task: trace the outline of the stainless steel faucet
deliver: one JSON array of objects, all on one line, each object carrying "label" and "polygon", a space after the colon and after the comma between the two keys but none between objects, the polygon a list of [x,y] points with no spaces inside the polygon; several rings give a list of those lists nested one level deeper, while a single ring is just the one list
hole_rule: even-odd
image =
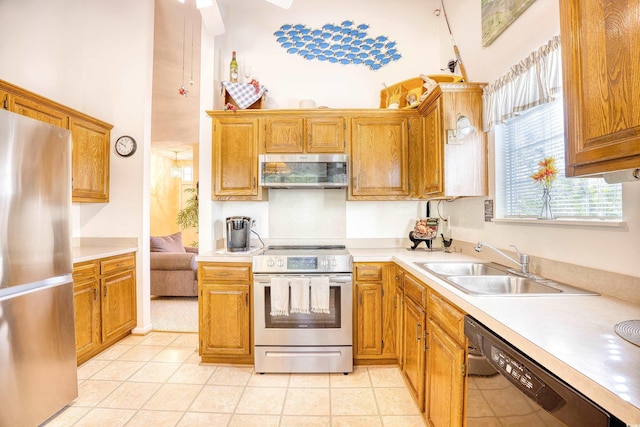
[{"label": "stainless steel faucet", "polygon": [[478,242],[477,246],[474,248],[476,252],[480,252],[485,245],[499,254],[517,264],[521,267],[521,273],[528,276],[529,274],[529,255],[520,253],[520,252],[515,245],[509,245],[514,248],[519,257],[519,261],[509,256],[493,246],[489,244],[482,242]]}]

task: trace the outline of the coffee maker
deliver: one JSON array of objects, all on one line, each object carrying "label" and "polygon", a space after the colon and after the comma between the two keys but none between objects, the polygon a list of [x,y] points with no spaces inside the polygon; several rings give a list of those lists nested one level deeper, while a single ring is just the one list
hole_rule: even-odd
[{"label": "coffee maker", "polygon": [[228,252],[235,252],[250,251],[251,220],[251,218],[243,216],[226,217],[226,244]]}]

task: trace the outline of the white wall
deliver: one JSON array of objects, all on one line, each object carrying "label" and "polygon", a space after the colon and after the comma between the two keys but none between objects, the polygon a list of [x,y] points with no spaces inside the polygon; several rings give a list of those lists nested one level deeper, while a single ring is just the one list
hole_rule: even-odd
[{"label": "white wall", "polygon": [[[455,239],[473,242],[482,240],[506,249],[515,243],[522,252],[537,256],[618,273],[640,276],[640,270],[638,242],[640,238],[640,183],[624,183],[623,188],[623,215],[627,225],[619,228],[588,226],[572,226],[529,224],[525,225],[484,222],[483,199],[467,199],[445,204],[452,219],[452,235]],[[481,44],[480,31],[481,10],[479,0],[462,0],[455,3],[447,1],[447,13],[470,80],[492,82],[508,71],[510,67],[547,42],[554,36],[559,34],[559,13],[557,0],[537,0],[504,32],[489,47],[483,48]],[[490,173],[490,198],[495,198],[493,150],[493,135],[490,135],[489,169]],[[443,53],[451,42],[442,37]]]},{"label": "white wall", "polygon": [[[216,38],[216,53],[220,54],[216,70],[216,79],[229,80],[228,68],[231,57],[231,51],[235,50],[241,71],[244,64],[250,62],[258,80],[267,87],[271,105],[281,108],[297,108],[301,99],[314,99],[318,105],[339,108],[378,108],[383,83],[390,84],[418,76],[422,73],[432,74],[441,73],[439,61],[439,21],[432,12],[436,0],[401,0],[397,1],[377,0],[333,0],[315,1],[295,0],[290,9],[284,10],[264,0],[218,0],[227,32]],[[342,65],[314,60],[306,60],[297,55],[289,54],[278,44],[273,34],[284,24],[303,24],[310,28],[320,28],[325,24],[339,24],[347,19],[359,24],[369,24],[368,35],[385,35],[391,40],[395,40],[402,58],[376,71],[370,70],[363,65]]]},{"label": "white wall", "polygon": [[124,134],[133,136],[138,141],[138,151],[133,157],[121,158],[111,151],[110,182],[110,202],[106,204],[73,204],[73,237],[135,237],[139,239],[138,266],[138,326],[150,325],[149,300],[148,269],[148,180],[147,176],[150,141],[150,120],[154,0],[135,1],[121,0],[100,1],[72,0],[41,1],[37,0],[5,0],[0,3],[0,26],[7,36],[0,38],[0,78],[112,124],[111,141]]}]

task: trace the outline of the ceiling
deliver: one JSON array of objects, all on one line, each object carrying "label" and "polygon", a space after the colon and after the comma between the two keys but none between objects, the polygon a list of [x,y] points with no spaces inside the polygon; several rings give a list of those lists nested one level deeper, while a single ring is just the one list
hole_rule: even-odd
[{"label": "ceiling", "polygon": [[[151,146],[153,151],[158,151],[173,158],[177,150],[179,160],[192,159],[193,145],[198,143],[200,112],[200,102],[199,97],[201,16],[195,4],[195,0],[185,0],[184,4],[176,0],[155,0],[154,48],[152,98]],[[182,85],[187,90],[186,97],[178,93]]]}]

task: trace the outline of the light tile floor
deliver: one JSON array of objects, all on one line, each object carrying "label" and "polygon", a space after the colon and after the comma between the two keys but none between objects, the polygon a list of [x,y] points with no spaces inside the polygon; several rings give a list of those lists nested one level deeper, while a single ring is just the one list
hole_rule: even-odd
[{"label": "light tile floor", "polygon": [[261,426],[299,427],[308,426],[366,426],[423,427],[424,423],[397,367],[356,367],[352,374],[256,374],[251,367],[201,364],[197,351],[197,333],[153,332],[145,336],[130,336],[78,367],[79,397],[67,407],[46,423],[47,427],[64,426],[112,427],[117,426],[208,426]]}]

